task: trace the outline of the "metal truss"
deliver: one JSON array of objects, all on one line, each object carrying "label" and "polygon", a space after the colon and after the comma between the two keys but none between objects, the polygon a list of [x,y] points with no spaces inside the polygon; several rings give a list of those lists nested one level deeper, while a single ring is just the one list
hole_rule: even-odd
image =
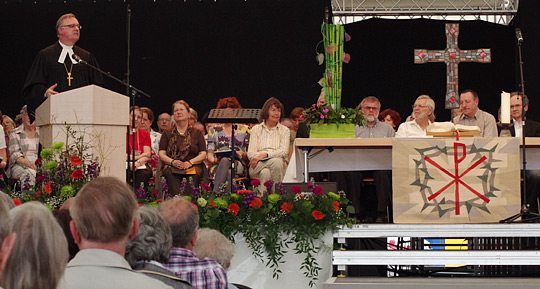
[{"label": "metal truss", "polygon": [[505,25],[508,25],[518,11],[519,0],[332,0],[333,18],[335,24],[345,24],[372,18],[410,19],[421,18],[449,20],[482,20]]}]

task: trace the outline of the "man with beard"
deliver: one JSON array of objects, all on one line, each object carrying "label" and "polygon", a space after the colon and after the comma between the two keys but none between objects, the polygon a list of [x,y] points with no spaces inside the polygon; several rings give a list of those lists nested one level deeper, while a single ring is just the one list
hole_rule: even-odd
[{"label": "man with beard", "polygon": [[[391,196],[391,170],[383,170],[381,171],[374,171],[338,172],[330,174],[330,178],[334,178],[338,186],[338,190],[344,190],[353,204],[357,213],[360,211],[360,202],[362,183],[363,178],[372,175],[375,183],[375,188],[377,196],[377,213],[376,222],[387,223],[389,219],[389,208]],[[367,122],[366,126],[355,126],[355,138],[390,138],[395,136],[395,132],[391,126],[378,120],[381,104],[379,100],[373,96],[368,96],[362,100],[358,107],[359,110],[363,112]],[[369,216],[361,221],[369,222],[371,218]],[[367,209],[371,212],[371,207]]]},{"label": "man with beard", "polygon": [[426,136],[426,130],[429,125],[434,117],[432,117],[434,113],[435,105],[434,101],[427,95],[420,95],[416,100],[413,106],[413,120],[403,123],[400,125],[396,134],[396,137],[422,137]]}]

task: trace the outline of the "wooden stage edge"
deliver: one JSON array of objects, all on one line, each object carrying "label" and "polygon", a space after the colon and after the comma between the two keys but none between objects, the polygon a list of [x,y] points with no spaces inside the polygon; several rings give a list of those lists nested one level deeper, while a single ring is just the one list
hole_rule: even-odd
[{"label": "wooden stage edge", "polygon": [[323,282],[323,289],[358,289],[356,288],[369,289],[396,288],[403,289],[433,288],[444,289],[472,288],[477,289],[495,289],[504,288],[521,289],[538,288],[538,278],[482,278],[460,277],[435,277],[431,278],[411,277],[392,277],[388,278],[382,277],[349,277],[341,278],[333,277]]}]

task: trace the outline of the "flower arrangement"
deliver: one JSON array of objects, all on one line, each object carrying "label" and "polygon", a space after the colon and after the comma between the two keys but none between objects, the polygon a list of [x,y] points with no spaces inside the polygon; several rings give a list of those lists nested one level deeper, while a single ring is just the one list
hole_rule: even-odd
[{"label": "flower arrangement", "polygon": [[366,124],[365,118],[362,112],[356,109],[352,108],[343,108],[333,109],[329,104],[321,105],[313,104],[312,106],[304,110],[303,119],[308,125],[312,125],[316,124],[320,125],[325,124],[351,124],[358,125],[362,126]]},{"label": "flower arrangement", "polygon": [[[100,172],[100,166],[96,159],[87,152],[90,147],[84,143],[83,136],[77,136],[74,130],[68,125],[66,131],[66,145],[62,142],[56,142],[52,144],[50,148],[43,149],[40,153],[40,157],[35,161],[36,169],[36,175],[35,182],[32,186],[29,178],[22,180],[21,189],[20,191],[9,192],[15,202],[41,201],[52,210],[57,209],[69,198],[74,196],[85,183],[99,176]],[[75,140],[72,144],[68,144],[69,137]],[[10,186],[6,186],[9,191]]]},{"label": "flower arrangement", "polygon": [[[198,210],[200,217],[200,226],[215,229],[221,232],[230,239],[234,241],[234,235],[240,233],[245,237],[247,243],[254,255],[272,269],[274,278],[279,278],[280,271],[279,266],[285,253],[289,250],[289,245],[297,243],[292,250],[297,254],[302,254],[304,258],[301,268],[305,277],[309,279],[309,285],[313,286],[318,278],[318,273],[321,268],[314,257],[322,247],[315,242],[327,232],[338,228],[339,225],[352,225],[356,220],[348,217],[349,213],[353,213],[354,209],[343,192],[324,192],[323,187],[319,186],[312,181],[308,184],[309,192],[302,192],[301,186],[293,186],[291,191],[285,191],[283,184],[276,184],[275,193],[267,193],[261,194],[256,187],[260,184],[258,180],[252,180],[251,184],[254,189],[238,189],[231,193],[221,191],[217,193],[212,192],[207,184],[193,188],[191,192],[184,192],[177,196],[189,199]],[[270,181],[264,184],[268,188],[274,187],[273,183]]]}]

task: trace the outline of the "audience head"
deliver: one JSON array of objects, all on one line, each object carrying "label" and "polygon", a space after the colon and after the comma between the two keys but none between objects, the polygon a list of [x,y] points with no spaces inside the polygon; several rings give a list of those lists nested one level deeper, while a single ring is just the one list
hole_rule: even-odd
[{"label": "audience head", "polygon": [[172,104],[173,117],[175,122],[182,121],[189,121],[189,119],[191,115],[190,111],[191,111],[189,104],[186,101],[182,100],[178,100]]},{"label": "audience head", "polygon": [[522,96],[522,93],[517,91],[511,93],[510,106],[511,115],[514,120],[520,121],[522,120],[523,110],[528,111],[528,107],[529,101],[527,95]]},{"label": "audience head", "polygon": [[285,126],[291,130],[292,130],[294,125],[290,118],[284,118],[281,120],[281,124]]},{"label": "audience head", "polygon": [[10,211],[11,223],[11,228],[17,235],[17,239],[8,260],[2,282],[5,288],[41,288],[45,289],[56,288],[64,272],[68,259],[68,255],[67,242],[64,233],[48,208],[44,205],[38,202],[27,202],[15,208]]},{"label": "audience head", "polygon": [[157,123],[158,128],[160,133],[170,128],[171,120],[171,115],[170,115],[167,113],[163,113],[159,115]]},{"label": "audience head", "polygon": [[76,243],[81,247],[81,241],[91,241],[95,243],[112,243],[135,235],[137,228],[136,212],[138,208],[133,192],[130,186],[116,178],[112,177],[98,177],[84,185],[78,193],[70,208],[70,212],[73,219],[71,223],[71,230]]},{"label": "audience head", "polygon": [[427,95],[420,95],[416,100],[414,104],[413,105],[413,113],[412,115],[415,120],[425,120],[434,121],[434,114],[435,104],[433,100]]},{"label": "audience head", "polygon": [[201,260],[208,258],[214,259],[216,261],[226,270],[230,267],[230,263],[232,258],[234,254],[234,246],[232,242],[226,238],[223,234],[216,230],[207,228],[201,228],[198,232],[198,236],[193,251],[197,256]]},{"label": "audience head", "polygon": [[301,116],[303,115],[304,109],[301,107],[295,107],[291,112],[289,116],[289,117],[293,124],[293,131],[297,131],[298,129],[298,125],[301,120]]},{"label": "audience head", "polygon": [[259,121],[267,123],[268,121],[276,124],[280,122],[283,116],[284,107],[282,103],[277,99],[273,97],[271,97],[265,102],[261,110],[260,118]]},{"label": "audience head", "polygon": [[318,97],[316,105],[319,106],[325,105],[325,90],[324,86],[321,90],[319,97]]},{"label": "audience head", "polygon": [[27,127],[31,127],[32,126],[29,115],[28,114],[27,109],[27,105],[25,105],[21,108],[20,112],[22,123],[23,124]]},{"label": "audience head", "polygon": [[15,204],[10,196],[5,193],[1,191],[0,192],[0,203],[4,203],[6,205],[9,210],[15,207]]},{"label": "audience head", "polygon": [[69,256],[69,260],[73,259],[78,252],[79,252],[79,248],[75,242],[70,229],[70,223],[72,220],[69,209],[63,208],[64,206],[56,214],[54,217],[59,224],[62,229],[67,241],[68,247]]},{"label": "audience head", "polygon": [[156,261],[162,263],[167,263],[170,255],[170,251],[172,247],[172,239],[170,226],[165,221],[160,213],[156,208],[145,206],[139,208],[137,215],[139,222],[139,230],[136,236],[132,240],[128,240],[126,248],[126,253],[125,257],[132,267],[136,265],[138,261]]},{"label": "audience head", "polygon": [[2,118],[2,125],[4,129],[5,132],[8,133],[12,131],[16,126],[16,125],[13,119],[12,119],[8,116],[7,115],[3,115]]},{"label": "audience head", "polygon": [[23,123],[22,114],[20,113],[18,114],[17,114],[14,120],[16,125],[16,127],[18,127]]},{"label": "audience head", "polygon": [[16,233],[13,233],[11,229],[10,218],[9,213],[9,209],[4,202],[0,201],[0,284],[2,284],[3,273],[10,254],[15,242],[16,238]]},{"label": "audience head", "polygon": [[462,91],[460,95],[460,110],[461,108],[463,114],[469,118],[473,118],[477,111],[478,111],[479,97],[477,92],[471,89],[467,89],[463,91]]},{"label": "audience head", "polygon": [[154,115],[151,109],[147,107],[143,107],[139,110],[141,110],[141,115],[140,128],[143,130],[150,132],[154,119]]},{"label": "audience head", "polygon": [[193,126],[197,121],[198,119],[198,115],[197,111],[192,108],[189,109],[190,113],[189,120],[189,125]]},{"label": "audience head", "polygon": [[217,104],[216,109],[220,109],[229,108],[237,109],[242,108],[242,107],[236,97],[227,97],[225,98],[219,99],[219,100]]},{"label": "audience head", "polygon": [[161,203],[158,208],[165,221],[170,227],[172,234],[172,243],[173,247],[192,249],[197,237],[197,231],[199,224],[199,216],[198,212],[192,203],[183,198],[173,198]]},{"label": "audience head", "polygon": [[358,106],[357,109],[363,112],[368,124],[372,124],[376,122],[378,119],[381,104],[377,97],[371,96],[367,96],[369,97],[364,98]]},{"label": "audience head", "polygon": [[390,125],[396,130],[399,126],[401,122],[401,118],[399,113],[397,111],[390,109],[385,109],[379,114],[378,119]]},{"label": "audience head", "polygon": [[133,120],[133,115],[135,115],[135,128],[141,128],[142,130],[141,125],[142,113],[140,107],[136,106],[130,108],[130,114],[129,125],[131,128]]}]

